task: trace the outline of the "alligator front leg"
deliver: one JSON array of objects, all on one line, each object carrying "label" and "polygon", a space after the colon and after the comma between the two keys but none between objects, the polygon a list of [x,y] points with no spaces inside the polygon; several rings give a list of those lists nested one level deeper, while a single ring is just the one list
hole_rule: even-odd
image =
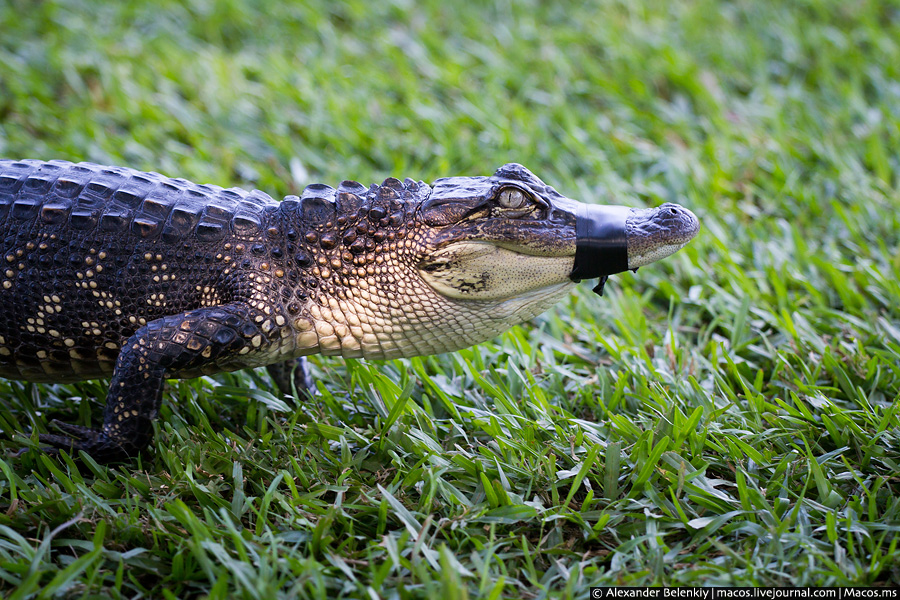
[{"label": "alligator front leg", "polygon": [[152,423],[159,413],[164,380],[177,373],[203,371],[205,367],[227,362],[230,357],[264,350],[269,342],[258,323],[259,313],[243,304],[236,303],[217,307],[204,308],[155,320],[138,330],[122,347],[112,378],[105,408],[102,428],[98,430],[66,424],[57,424],[67,435],[42,434],[38,440],[55,448],[71,451],[83,450],[100,463],[120,461],[136,455],[151,443],[153,430]]}]

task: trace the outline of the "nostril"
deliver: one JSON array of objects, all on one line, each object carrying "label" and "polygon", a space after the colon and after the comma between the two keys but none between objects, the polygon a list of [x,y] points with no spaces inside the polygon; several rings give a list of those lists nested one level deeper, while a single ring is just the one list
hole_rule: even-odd
[{"label": "nostril", "polygon": [[679,215],[679,211],[677,205],[664,204],[666,205],[661,206],[660,209],[661,216],[668,218],[675,217]]}]

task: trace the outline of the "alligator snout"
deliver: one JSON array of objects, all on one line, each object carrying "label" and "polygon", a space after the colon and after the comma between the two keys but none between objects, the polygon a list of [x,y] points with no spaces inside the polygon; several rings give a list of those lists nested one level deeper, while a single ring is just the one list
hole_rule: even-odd
[{"label": "alligator snout", "polygon": [[579,204],[576,215],[576,249],[574,265],[570,277],[576,281],[584,279],[600,278],[600,283],[594,291],[602,293],[603,284],[610,275],[643,266],[672,254],[686,245],[699,232],[699,221],[691,211],[675,203],[666,203],[658,207],[647,209],[633,209],[628,207]]},{"label": "alligator snout", "polygon": [[643,217],[654,223],[670,236],[684,239],[685,243],[695,235],[699,229],[699,222],[696,216],[689,210],[679,204],[666,202],[658,207],[634,212],[647,214]]},{"label": "alligator snout", "polygon": [[675,203],[666,203],[658,207],[633,211],[626,223],[626,233],[628,249],[628,269],[634,269],[669,256],[683,247],[695,237],[699,230],[699,220],[691,211]]}]

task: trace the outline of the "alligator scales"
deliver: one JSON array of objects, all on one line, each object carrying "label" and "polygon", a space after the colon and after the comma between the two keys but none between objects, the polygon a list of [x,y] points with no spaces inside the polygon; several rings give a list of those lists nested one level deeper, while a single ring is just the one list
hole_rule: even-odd
[{"label": "alligator scales", "polygon": [[[673,203],[643,210],[582,204],[562,196],[519,164],[506,164],[489,177],[440,178],[432,184],[391,178],[370,187],[346,180],[336,188],[316,184],[278,203],[263,192],[204,185],[125,168],[80,163],[0,160],[0,377],[37,382],[67,382],[111,376],[102,428],[57,424],[66,435],[44,434],[39,439],[54,448],[84,450],[101,463],[133,456],[150,443],[165,378],[181,378],[267,365],[282,392],[291,390],[290,368],[299,357],[314,353],[380,359],[444,353],[485,341],[549,308],[580,280],[636,268],[677,251],[697,233],[699,223],[691,212]],[[293,383],[304,386],[302,371],[295,370]]]}]

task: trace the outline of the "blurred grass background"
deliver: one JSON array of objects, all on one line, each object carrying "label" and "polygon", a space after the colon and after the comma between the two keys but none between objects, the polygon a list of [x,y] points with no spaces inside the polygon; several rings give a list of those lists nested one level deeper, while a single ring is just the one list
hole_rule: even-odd
[{"label": "blurred grass background", "polygon": [[[15,158],[60,158],[122,165],[227,186],[257,187],[277,196],[297,192],[307,183],[488,174],[506,161],[520,161],[565,195],[584,200],[644,206],[678,200],[699,214],[704,230],[687,249],[657,265],[615,278],[601,300],[584,288],[536,321],[475,348],[449,355],[384,363],[313,359],[320,396],[299,406],[277,396],[263,372],[248,372],[170,383],[152,455],[113,470],[30,455],[0,458],[0,589],[9,597],[586,598],[590,585],[888,585],[900,583],[900,423],[900,283],[898,175],[900,139],[900,6],[895,2],[630,1],[558,2],[322,2],[0,0],[0,155]],[[0,381],[0,443],[7,453],[22,446],[21,432],[44,431],[51,417],[87,424],[100,415],[106,382],[52,387]]]}]

